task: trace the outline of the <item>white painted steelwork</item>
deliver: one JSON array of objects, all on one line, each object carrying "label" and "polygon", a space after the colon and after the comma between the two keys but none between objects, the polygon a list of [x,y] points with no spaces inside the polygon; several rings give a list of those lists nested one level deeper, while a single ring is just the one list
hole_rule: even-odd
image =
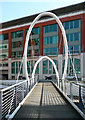
[{"label": "white painted steelwork", "polygon": [[24,52],[24,57],[23,55],[24,59],[23,61],[25,73],[26,79],[29,79],[28,75],[27,66],[27,52],[29,39],[32,29],[36,23],[41,17],[46,16],[50,16],[54,18],[58,24],[61,29],[64,40],[65,52],[65,62],[64,71],[62,79],[64,79],[66,75],[67,69],[68,55],[68,47],[66,35],[64,28],[61,22],[58,17],[54,14],[50,12],[46,12],[39,14],[34,20],[31,24],[27,33],[25,45]]},{"label": "white painted steelwork", "polygon": [[44,59],[48,59],[52,64],[54,67],[57,79],[58,79],[58,86],[59,84],[59,74],[57,70],[56,66],[54,62],[50,57],[46,56],[43,56],[39,58],[35,64],[32,74],[32,79],[34,80],[35,73],[38,63]]}]

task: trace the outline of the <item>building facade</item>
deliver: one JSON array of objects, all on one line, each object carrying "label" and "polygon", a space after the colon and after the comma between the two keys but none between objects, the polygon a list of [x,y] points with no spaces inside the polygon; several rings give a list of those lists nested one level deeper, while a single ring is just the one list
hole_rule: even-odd
[{"label": "building facade", "polygon": [[[75,74],[83,80],[85,79],[85,30],[85,2],[81,3],[65,7],[49,11],[57,15],[61,21],[65,29],[68,43],[69,53],[68,66],[67,75],[71,76]],[[27,53],[28,59],[27,64],[29,76],[31,76],[35,62],[39,59],[40,56],[47,55],[54,60],[55,63],[59,72],[60,77],[62,77],[64,66],[65,59],[64,56],[65,52],[64,47],[62,33],[58,25],[54,19],[48,16],[45,16],[40,19],[36,24],[33,29],[30,36],[30,40],[28,44],[28,49]],[[38,14],[34,15],[18,19],[6,22],[1,24],[0,35],[0,79],[16,79],[18,74],[24,51],[25,42],[26,38],[26,35],[30,25],[34,19]],[[55,75],[55,72],[51,62],[45,59],[39,63],[36,70],[36,74],[42,76],[48,76]],[[26,72],[22,69],[21,68],[20,75],[20,79],[24,76],[24,72]]]}]

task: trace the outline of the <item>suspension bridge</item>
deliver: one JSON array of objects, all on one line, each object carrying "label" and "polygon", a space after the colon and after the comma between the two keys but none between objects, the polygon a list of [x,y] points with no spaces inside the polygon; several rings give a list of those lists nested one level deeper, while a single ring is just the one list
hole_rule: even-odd
[{"label": "suspension bridge", "polygon": [[[24,66],[26,80],[24,80],[21,82],[18,81],[18,76],[19,78],[20,70],[17,77],[16,84],[13,85],[8,87],[1,90],[0,91],[0,119],[7,119],[9,120],[14,119],[12,120],[21,119],[28,119],[33,118],[40,119],[45,118],[54,119],[52,118],[61,119],[82,119],[80,120],[85,119],[85,108],[84,110],[85,104],[85,85],[81,84],[80,85],[78,81],[69,81],[65,79],[67,69],[68,53],[68,46],[65,31],[62,24],[59,19],[55,14],[48,12],[44,12],[46,13],[42,13],[37,16],[32,23],[27,34],[26,39],[25,47],[21,65],[20,68],[21,69],[23,63],[23,68]],[[59,77],[59,74],[55,64],[52,59],[47,56],[41,56],[35,64],[32,75],[32,79],[28,77],[27,66],[27,51],[29,39],[32,29],[36,22],[43,16],[47,16],[48,15],[52,17],[56,20],[60,27],[61,28],[64,40],[65,52],[65,61],[64,72],[61,80]],[[47,80],[42,77],[42,79],[39,79],[39,76],[36,76],[35,73],[37,66],[42,59],[48,59],[52,64],[55,70],[56,76],[56,78],[51,80]]]}]

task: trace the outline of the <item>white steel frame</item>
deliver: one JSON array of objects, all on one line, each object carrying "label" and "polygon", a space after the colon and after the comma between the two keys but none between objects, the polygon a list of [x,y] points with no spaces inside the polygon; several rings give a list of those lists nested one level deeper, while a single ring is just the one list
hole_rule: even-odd
[{"label": "white steel frame", "polygon": [[54,62],[50,57],[46,56],[43,56],[39,58],[35,64],[34,67],[32,74],[32,79],[34,80],[35,73],[38,63],[44,59],[48,59],[52,64],[54,67],[57,79],[58,79],[58,86],[59,84],[59,74],[57,70],[56,66]]},{"label": "white steel frame", "polygon": [[54,18],[58,24],[62,32],[62,34],[64,39],[65,53],[65,63],[64,70],[62,78],[63,80],[65,78],[67,71],[68,55],[68,47],[66,35],[64,28],[61,22],[58,17],[54,14],[50,12],[46,12],[39,14],[34,20],[31,24],[27,33],[25,45],[23,59],[24,57],[23,61],[25,73],[25,76],[27,80],[29,79],[28,75],[27,66],[27,52],[29,39],[32,29],[36,23],[41,17],[46,16],[50,16]]}]

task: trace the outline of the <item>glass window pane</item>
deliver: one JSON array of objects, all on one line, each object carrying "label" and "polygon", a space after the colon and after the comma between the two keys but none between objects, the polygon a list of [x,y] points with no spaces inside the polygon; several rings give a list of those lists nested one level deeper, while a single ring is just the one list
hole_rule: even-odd
[{"label": "glass window pane", "polygon": [[74,34],[72,33],[73,34],[69,34],[69,40],[72,41],[74,40]]},{"label": "glass window pane", "polygon": [[74,61],[74,65],[76,74],[80,74],[80,59],[76,59],[75,57]]},{"label": "glass window pane", "polygon": [[80,40],[79,36],[80,38],[79,32],[75,33],[74,34],[74,41],[79,40]]},{"label": "glass window pane", "polygon": [[69,29],[69,22],[65,22],[64,28],[67,29]]},{"label": "glass window pane", "polygon": [[12,38],[16,38],[23,37],[23,31],[15,31],[17,32],[12,32]]},{"label": "glass window pane", "polygon": [[58,25],[56,24],[52,24],[50,25],[44,26],[43,29],[43,33],[54,32],[54,31],[58,31]]},{"label": "glass window pane", "polygon": [[80,26],[79,22],[80,24],[79,20],[75,20],[74,23],[74,28],[79,28]]},{"label": "glass window pane", "polygon": [[73,29],[74,27],[74,21],[70,21],[70,29]]}]

